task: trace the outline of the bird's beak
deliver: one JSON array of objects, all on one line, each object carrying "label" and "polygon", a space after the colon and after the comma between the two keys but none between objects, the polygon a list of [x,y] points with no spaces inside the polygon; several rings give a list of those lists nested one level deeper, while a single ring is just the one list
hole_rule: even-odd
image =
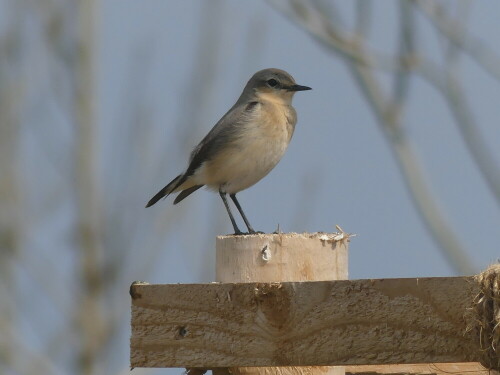
[{"label": "bird's beak", "polygon": [[295,92],[298,91],[302,91],[311,90],[311,88],[307,86],[304,86],[295,84],[295,85],[288,86],[286,89],[288,90],[286,91],[291,91]]}]

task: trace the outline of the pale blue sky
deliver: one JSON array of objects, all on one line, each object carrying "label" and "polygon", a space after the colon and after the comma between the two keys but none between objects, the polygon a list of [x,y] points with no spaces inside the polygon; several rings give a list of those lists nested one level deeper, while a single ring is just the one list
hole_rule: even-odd
[{"label": "pale blue sky", "polygon": [[[416,214],[387,144],[366,104],[341,61],[316,43],[298,27],[263,2],[212,2],[223,16],[218,29],[219,46],[213,50],[218,55],[209,105],[202,124],[192,142],[192,148],[235,101],[249,77],[257,70],[275,66],[289,71],[298,82],[313,87],[313,91],[297,94],[294,100],[299,119],[295,135],[287,153],[276,169],[257,185],[240,194],[240,200],[254,226],[260,230],[273,231],[278,223],[284,231],[331,231],[337,223],[346,230],[357,234],[351,245],[350,273],[353,278],[449,275],[453,273],[428,235]],[[148,99],[150,114],[156,121],[156,147],[162,147],[162,139],[174,136],[186,107],[185,84],[193,72],[202,14],[206,9],[197,1],[175,2],[157,0],[144,3],[109,1],[103,4],[101,52],[102,118],[104,124],[120,117],[120,101],[127,87],[127,75],[139,62],[146,65],[140,95]],[[484,268],[498,257],[500,212],[465,150],[462,140],[438,96],[423,82],[415,80],[407,116],[407,128],[452,225],[460,236],[478,268]],[[497,116],[500,89],[466,59],[461,66],[480,127],[492,150],[499,156],[498,145],[500,138]],[[168,159],[149,169],[150,184],[143,194],[146,199],[183,169],[190,149],[167,150]],[[393,1],[376,6],[373,43],[379,50],[394,51],[396,21]],[[493,48],[499,45],[490,37],[498,33],[494,10],[478,3],[473,7],[469,22],[474,32]],[[224,208],[218,196],[206,191],[201,191],[192,196],[189,208],[178,224],[179,228],[191,225],[193,218],[210,209],[224,216]],[[140,220],[152,220],[153,211],[164,210],[173,216],[181,209],[167,200],[152,208],[142,212],[143,201],[135,202]],[[426,22],[420,22],[419,46],[439,62],[439,42],[425,36]],[[348,23],[352,7],[340,2],[338,6]],[[220,227],[223,234],[231,231],[229,220],[224,219]],[[169,273],[169,280],[158,276],[154,281],[178,281],[177,275]],[[298,211],[305,208],[304,217],[297,225]],[[204,232],[203,219],[195,224]],[[257,33],[256,41],[249,37],[249,33]],[[186,260],[185,268],[191,268],[190,260]],[[301,196],[304,187],[310,194]],[[202,248],[203,253],[214,249]]]},{"label": "pale blue sky", "polygon": [[[111,300],[118,300],[128,315],[128,288],[133,279],[159,283],[213,282],[215,266],[215,236],[233,231],[219,196],[202,189],[175,207],[171,197],[149,209],[143,207],[150,197],[185,168],[190,151],[237,99],[250,76],[258,70],[271,67],[284,69],[293,75],[298,83],[314,88],[296,95],[293,103],[299,115],[296,131],[285,157],[265,179],[237,196],[255,229],[271,233],[279,224],[282,231],[333,231],[337,223],[346,231],[357,234],[350,244],[349,274],[352,279],[369,278],[446,276],[455,274],[426,230],[414,208],[388,144],[343,62],[263,1],[182,0],[106,0],[99,3],[96,38],[96,96],[99,130],[98,164],[102,177],[103,209],[115,246],[151,264],[125,263],[126,272]],[[413,78],[404,124],[444,210],[478,271],[499,258],[500,209],[478,172],[442,99],[427,83]],[[64,283],[55,285],[54,293],[66,303],[71,305],[74,282],[74,232],[75,204],[59,169],[72,168],[69,159],[53,157],[51,149],[72,150],[72,123],[43,90],[30,93],[30,106],[23,120],[27,128],[21,163],[26,169],[26,206],[30,209],[25,221],[33,228],[26,240],[26,258],[34,265],[54,265]],[[500,85],[467,57],[458,65],[479,129],[492,153],[500,162],[499,131]],[[67,312],[44,301],[44,294],[34,293],[33,285],[39,288],[38,276],[30,274],[20,281],[21,319],[27,317],[22,331],[33,348],[44,350],[43,333],[61,324]],[[374,2],[370,42],[377,50],[393,53],[397,42],[397,1]],[[499,55],[498,22],[500,2],[472,2],[464,24]],[[40,74],[54,63],[40,51],[38,24],[27,18],[26,66],[36,60],[31,76],[42,81],[33,87],[42,87],[54,77]],[[102,373],[123,369],[128,374],[128,316],[123,313],[120,333],[103,360]],[[424,55],[441,64],[443,44],[423,17],[417,17],[417,44]],[[335,1],[344,25],[353,24],[353,2]],[[195,82],[208,76],[209,86],[199,93]],[[42,137],[47,129],[56,131],[57,137]],[[200,34],[216,44],[200,44]],[[388,88],[388,76],[382,72],[378,76]],[[34,322],[31,315],[34,302],[39,306]],[[35,324],[43,332],[38,336],[31,333]],[[175,221],[164,233],[163,222]],[[52,209],[53,220],[46,219],[47,208]],[[134,375],[150,371],[135,369]],[[134,230],[144,235],[136,238]],[[189,129],[187,138],[182,130]]]}]

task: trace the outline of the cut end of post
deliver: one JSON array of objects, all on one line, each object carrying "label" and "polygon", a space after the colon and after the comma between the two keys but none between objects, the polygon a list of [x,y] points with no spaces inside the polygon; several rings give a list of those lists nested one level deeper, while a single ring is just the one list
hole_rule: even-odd
[{"label": "cut end of post", "polygon": [[282,238],[295,239],[318,239],[322,241],[331,242],[345,241],[349,242],[351,238],[356,236],[356,234],[348,233],[344,231],[337,225],[336,227],[338,232],[329,233],[325,232],[316,232],[310,233],[306,232],[300,233],[293,232],[287,233],[278,232],[270,233],[258,233],[238,235],[221,235],[217,236],[217,240],[234,239],[242,240],[249,239],[247,240],[262,239],[278,239]]}]

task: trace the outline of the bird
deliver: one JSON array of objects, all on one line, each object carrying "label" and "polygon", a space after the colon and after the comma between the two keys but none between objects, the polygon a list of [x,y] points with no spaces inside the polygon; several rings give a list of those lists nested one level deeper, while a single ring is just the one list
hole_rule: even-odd
[{"label": "bird", "polygon": [[[292,76],[284,70],[271,68],[257,71],[247,83],[237,101],[191,152],[187,169],[176,177],[150,199],[145,207],[150,207],[168,195],[179,192],[173,203],[177,204],[196,191],[204,186],[220,194],[236,235],[261,233],[254,230],[236,198],[236,194],[254,185],[269,173],[277,164],[285,153],[293,134],[297,120],[296,112],[292,104],[293,95],[299,91],[311,90],[310,87],[297,84]],[[228,203],[227,194],[230,197],[240,214],[248,230],[245,234],[237,225]]]}]

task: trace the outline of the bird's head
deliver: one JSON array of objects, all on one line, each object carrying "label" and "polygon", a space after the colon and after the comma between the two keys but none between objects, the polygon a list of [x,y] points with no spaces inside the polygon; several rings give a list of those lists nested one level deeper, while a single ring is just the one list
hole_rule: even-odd
[{"label": "bird's head", "polygon": [[259,71],[253,75],[251,79],[248,82],[244,90],[243,95],[254,95],[263,100],[277,102],[281,104],[290,104],[294,94],[298,91],[312,90],[311,88],[306,86],[298,85],[290,74],[280,69],[271,68]]}]

